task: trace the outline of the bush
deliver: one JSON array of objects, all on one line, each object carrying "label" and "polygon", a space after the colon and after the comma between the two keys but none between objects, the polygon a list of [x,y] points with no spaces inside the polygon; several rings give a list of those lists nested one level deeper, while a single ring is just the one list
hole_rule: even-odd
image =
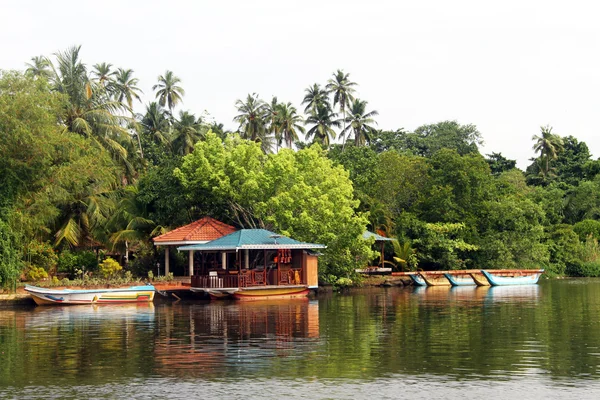
[{"label": "bush", "polygon": [[600,277],[600,261],[595,261],[583,262],[577,260],[567,265],[566,272],[569,276],[578,277]]},{"label": "bush", "polygon": [[98,268],[98,264],[95,253],[91,251],[72,252],[66,249],[65,251],[61,252],[58,258],[58,272],[65,273],[72,279],[81,274],[87,272],[96,271]]},{"label": "bush", "polygon": [[47,242],[32,241],[28,244],[25,257],[28,263],[32,266],[44,269],[46,272],[51,273],[55,272],[58,260],[58,256],[52,246]]},{"label": "bush", "polygon": [[115,260],[110,257],[108,257],[100,264],[99,269],[101,275],[106,278],[112,277],[122,270],[121,265]]},{"label": "bush", "polygon": [[36,265],[30,265],[27,269],[25,273],[25,274],[27,281],[31,281],[33,282],[43,280],[48,278],[48,274],[46,270],[44,268],[35,266]]}]

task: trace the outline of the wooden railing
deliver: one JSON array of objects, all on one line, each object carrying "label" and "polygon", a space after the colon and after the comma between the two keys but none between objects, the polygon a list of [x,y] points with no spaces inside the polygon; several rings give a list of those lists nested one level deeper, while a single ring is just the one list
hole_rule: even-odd
[{"label": "wooden railing", "polygon": [[305,283],[302,278],[302,269],[284,269],[277,271],[276,269],[268,270],[258,270],[250,269],[237,274],[237,271],[232,273],[219,273],[215,275],[195,275],[191,277],[191,286],[202,288],[227,288],[257,286],[280,285],[296,285]]}]

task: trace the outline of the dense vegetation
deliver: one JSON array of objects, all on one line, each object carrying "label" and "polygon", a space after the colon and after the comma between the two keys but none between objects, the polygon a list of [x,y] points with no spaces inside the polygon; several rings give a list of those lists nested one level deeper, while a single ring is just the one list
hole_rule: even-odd
[{"label": "dense vegetation", "polygon": [[[354,268],[366,265],[376,255],[360,235],[366,228],[400,240],[387,250],[386,258],[398,268],[451,269],[470,267],[502,268],[544,268],[556,275],[600,276],[600,161],[592,160],[586,144],[571,136],[560,137],[549,126],[532,133],[532,163],[524,172],[499,153],[480,155],[481,134],[475,126],[448,121],[422,126],[412,132],[377,130],[377,111],[369,110],[367,102],[356,97],[356,84],[340,69],[324,85],[312,84],[304,92],[302,113],[291,102],[263,101],[257,93],[235,101],[237,132],[224,131],[225,125],[180,109],[185,95],[181,80],[171,71],[166,71],[154,86],[156,101],[146,105],[143,114],[132,111],[141,94],[133,71],[102,63],[89,68],[80,60],[78,46],[48,57],[33,57],[25,72],[5,71],[0,74],[0,283],[7,287],[24,275],[34,279],[59,272],[73,277],[97,269],[102,254],[109,253],[119,258],[126,271],[145,276],[162,258],[149,239],[156,235],[206,215],[240,227],[264,227],[307,241],[328,245],[321,262],[321,278],[330,281],[353,275]],[[175,266],[182,255],[173,254]]]}]

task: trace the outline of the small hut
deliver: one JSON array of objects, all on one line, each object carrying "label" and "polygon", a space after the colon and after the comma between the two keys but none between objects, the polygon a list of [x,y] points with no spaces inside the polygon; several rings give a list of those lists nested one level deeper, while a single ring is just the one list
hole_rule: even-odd
[{"label": "small hut", "polygon": [[[227,235],[236,231],[236,228],[232,226],[219,221],[211,217],[207,216],[186,225],[175,229],[162,235],[155,237],[153,240],[155,246],[165,246],[165,259],[164,266],[166,275],[170,273],[169,262],[169,250],[171,246],[180,246],[204,244]],[[188,268],[188,275],[193,276],[194,255],[194,251],[189,251]]]}]

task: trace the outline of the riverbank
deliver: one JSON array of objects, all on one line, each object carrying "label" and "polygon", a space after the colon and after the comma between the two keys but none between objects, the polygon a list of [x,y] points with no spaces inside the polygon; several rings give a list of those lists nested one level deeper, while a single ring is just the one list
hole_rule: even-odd
[{"label": "riverbank", "polygon": [[28,294],[16,293],[10,294],[0,294],[0,308],[6,307],[25,306],[34,306],[35,304],[32,297]]}]

